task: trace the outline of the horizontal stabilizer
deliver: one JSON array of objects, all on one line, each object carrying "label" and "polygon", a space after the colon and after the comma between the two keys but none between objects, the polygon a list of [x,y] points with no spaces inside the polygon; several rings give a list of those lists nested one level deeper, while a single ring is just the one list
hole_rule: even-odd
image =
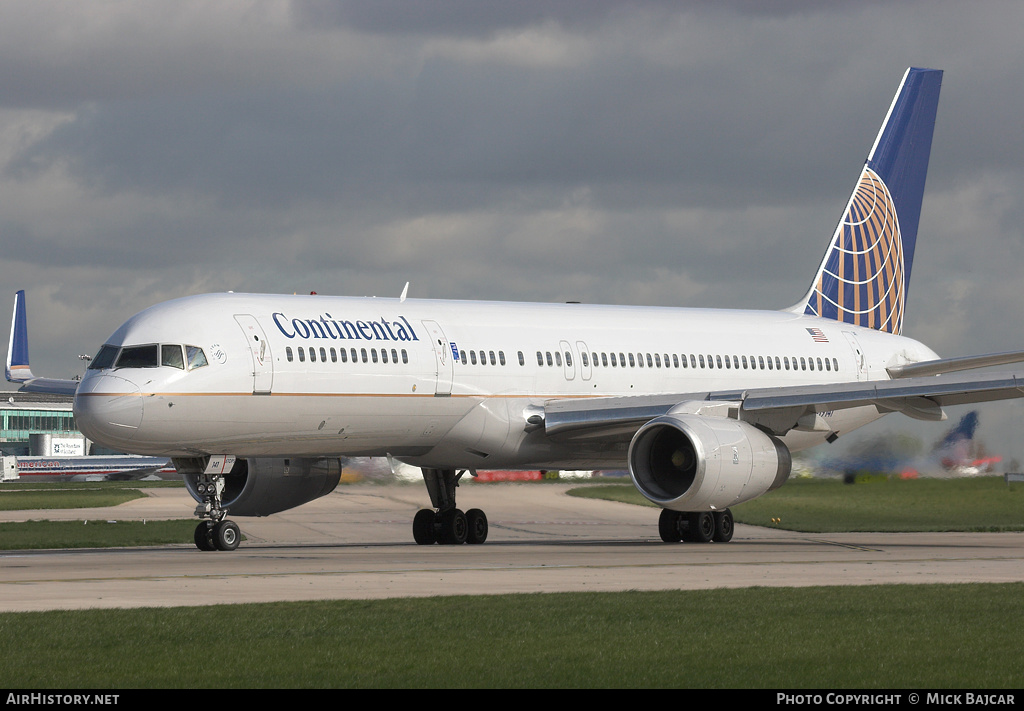
[{"label": "horizontal stabilizer", "polygon": [[890,367],[886,370],[892,379],[933,375],[1021,362],[1024,362],[1024,351],[1009,352],[942,359],[913,363]]}]

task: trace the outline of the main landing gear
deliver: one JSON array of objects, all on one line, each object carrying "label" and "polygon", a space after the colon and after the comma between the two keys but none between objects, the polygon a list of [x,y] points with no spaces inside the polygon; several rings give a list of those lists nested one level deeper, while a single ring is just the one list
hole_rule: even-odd
[{"label": "main landing gear", "polygon": [[205,473],[200,476],[196,489],[203,499],[194,512],[202,519],[194,531],[194,541],[197,548],[203,551],[232,551],[238,548],[241,538],[241,533],[237,524],[226,518],[227,512],[222,506],[222,495],[225,483],[223,475],[218,473],[211,474]]},{"label": "main landing gear", "polygon": [[710,542],[729,542],[733,536],[734,526],[733,515],[729,509],[711,512],[679,512],[663,508],[659,521],[659,533],[663,541],[668,543],[684,541],[705,543]]},{"label": "main landing gear", "polygon": [[485,513],[479,509],[474,509],[464,512],[456,507],[455,491],[459,480],[466,472],[446,469],[432,469],[422,468],[422,474],[434,509],[421,509],[416,513],[413,523],[413,537],[417,544],[428,545],[435,543],[446,545],[456,545],[465,543],[478,544],[485,542],[488,532],[488,523]]}]

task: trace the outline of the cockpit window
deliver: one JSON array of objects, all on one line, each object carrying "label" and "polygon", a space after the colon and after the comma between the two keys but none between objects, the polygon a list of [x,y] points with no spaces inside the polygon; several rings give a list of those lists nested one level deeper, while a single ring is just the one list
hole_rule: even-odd
[{"label": "cockpit window", "polygon": [[161,365],[168,366],[184,370],[184,361],[181,346],[176,344],[172,345],[161,345]]},{"label": "cockpit window", "polygon": [[107,369],[112,366],[119,352],[121,347],[104,344],[88,366],[88,369],[97,370]]},{"label": "cockpit window", "polygon": [[143,368],[156,367],[159,365],[158,358],[158,347],[155,343],[150,345],[136,346],[126,347],[122,349],[116,363],[116,368]]},{"label": "cockpit window", "polygon": [[190,370],[208,365],[208,363],[204,351],[199,347],[190,345],[186,345],[185,348],[187,356],[188,365]]}]

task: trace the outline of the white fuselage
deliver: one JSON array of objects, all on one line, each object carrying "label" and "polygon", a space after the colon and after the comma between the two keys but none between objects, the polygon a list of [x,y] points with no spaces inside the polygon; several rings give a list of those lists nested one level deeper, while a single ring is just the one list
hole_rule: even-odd
[{"label": "white fuselage", "polygon": [[[128,321],[106,341],[109,346],[175,345],[201,347],[207,364],[192,368],[149,363],[88,369],[74,400],[78,426],[91,439],[131,453],[170,456],[230,454],[246,457],[393,456],[418,465],[434,467],[507,468],[624,466],[626,453],[622,443],[557,443],[525,425],[530,413],[552,399],[682,393],[702,394],[717,391],[888,378],[885,367],[938,357],[917,341],[790,312],[333,297],[227,294],[190,296],[151,307]],[[826,413],[831,432],[843,434],[880,416],[874,406]],[[829,432],[792,432],[784,440],[796,450],[822,442]]]}]

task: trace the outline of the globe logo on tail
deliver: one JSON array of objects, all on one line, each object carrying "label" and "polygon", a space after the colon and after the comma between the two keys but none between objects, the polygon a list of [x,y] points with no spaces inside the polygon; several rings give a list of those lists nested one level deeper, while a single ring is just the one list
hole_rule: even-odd
[{"label": "globe logo on tail", "polygon": [[904,254],[898,219],[891,194],[879,175],[866,166],[845,214],[839,225],[807,304],[805,313],[895,334],[901,334],[906,291]]}]

